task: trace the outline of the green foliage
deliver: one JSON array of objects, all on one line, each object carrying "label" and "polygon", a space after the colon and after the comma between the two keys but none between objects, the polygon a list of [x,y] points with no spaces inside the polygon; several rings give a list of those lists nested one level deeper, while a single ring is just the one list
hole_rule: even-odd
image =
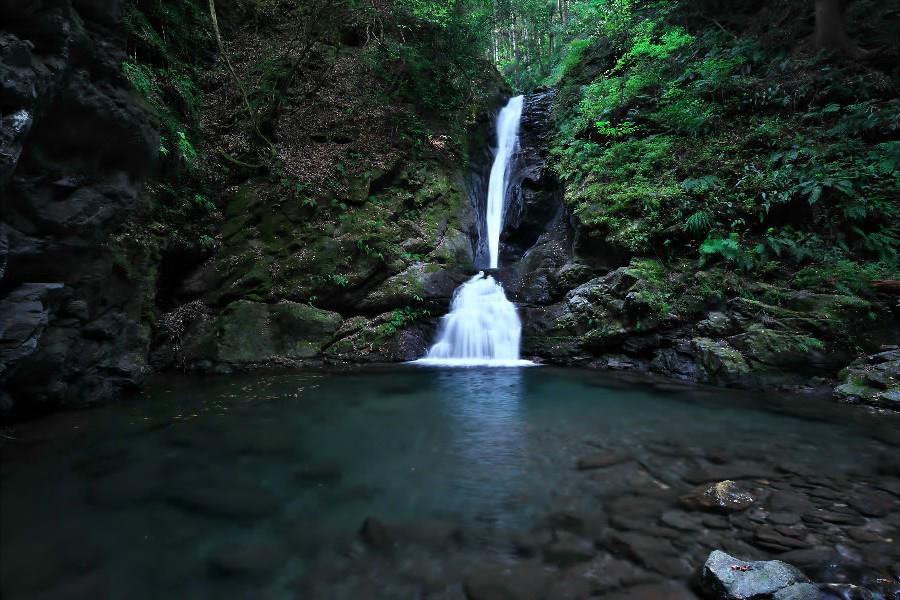
[{"label": "green foliage", "polygon": [[794,279],[794,284],[801,288],[817,290],[828,290],[833,289],[846,294],[862,294],[867,293],[873,280],[887,277],[891,275],[884,263],[874,263],[860,264],[841,256],[830,257],[826,256],[823,260],[818,261],[798,271]]},{"label": "green foliage", "polygon": [[[897,84],[852,65],[823,63],[821,57],[804,58],[764,35],[739,35],[711,23],[711,15],[688,5],[665,1],[584,0],[572,6],[580,38],[570,55],[592,63],[569,62],[554,73],[561,86],[556,114],[558,131],[551,148],[554,167],[566,184],[566,201],[584,226],[618,252],[672,257],[677,254],[696,257],[704,267],[717,262],[730,269],[766,277],[784,277],[791,269],[820,274],[827,264],[879,264],[882,272],[896,272],[900,248],[900,153]],[[861,294],[867,278],[853,282],[844,268],[829,284]],[[604,51],[608,61],[606,70],[592,68]]]},{"label": "green foliage", "polygon": [[202,57],[211,55],[212,35],[208,18],[199,0],[182,0],[165,4],[148,0],[137,0],[127,8],[124,21],[129,37],[129,57],[121,64],[122,72],[159,115],[162,128],[160,154],[168,169],[190,168],[197,155],[192,139],[198,132],[203,95],[198,82],[202,72]]},{"label": "green foliage", "polygon": [[197,167],[202,152],[198,147],[204,98],[200,83],[206,62],[212,58],[214,43],[205,3],[200,0],[180,0],[165,3],[154,0],[135,0],[126,6],[124,22],[128,37],[127,58],[121,64],[122,73],[158,116],[160,124],[160,174],[162,181],[151,188],[156,201],[150,230],[169,244],[209,252],[217,247],[216,226],[220,215],[204,189]]},{"label": "green foliage", "polygon": [[391,27],[378,43],[369,48],[377,76],[383,77],[387,86],[400,101],[409,102],[427,111],[451,113],[463,109],[470,103],[484,78],[484,56],[489,43],[487,34],[489,10],[479,2],[474,2],[469,6],[456,6],[464,1],[443,2],[432,0],[401,0],[392,6],[389,13],[381,18],[380,27]]},{"label": "green foliage", "polygon": [[719,256],[727,261],[734,263],[746,264],[746,256],[740,245],[739,239],[737,233],[732,232],[728,237],[723,237],[719,235],[710,236],[700,246],[700,254],[703,259]]},{"label": "green foliage", "polygon": [[564,76],[570,73],[574,67],[582,61],[584,53],[594,42],[591,38],[585,39],[576,39],[566,45],[563,55],[557,64],[543,82],[548,85],[558,85]]}]

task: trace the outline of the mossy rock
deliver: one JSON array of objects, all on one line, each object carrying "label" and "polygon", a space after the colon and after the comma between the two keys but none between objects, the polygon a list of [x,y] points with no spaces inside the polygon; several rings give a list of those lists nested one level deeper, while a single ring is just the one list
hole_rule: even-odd
[{"label": "mossy rock", "polygon": [[331,361],[356,363],[375,362],[392,362],[413,360],[424,355],[430,340],[430,334],[425,334],[430,328],[414,322],[406,323],[398,327],[391,325],[395,311],[390,311],[369,319],[354,317],[344,324],[337,334],[339,338],[325,349],[325,357]]},{"label": "mossy rock", "polygon": [[257,259],[251,255],[245,256],[244,264],[248,267],[229,283],[227,283],[222,295],[223,298],[243,298],[260,301],[265,300],[271,295],[273,280],[270,266],[274,261],[273,257],[265,255]]},{"label": "mossy rock", "polygon": [[870,404],[876,406],[900,411],[900,349],[895,348],[877,354],[857,359],[841,372],[842,381],[835,389],[835,393],[839,399],[849,402]]},{"label": "mossy rock", "polygon": [[371,173],[363,173],[363,174],[355,176],[349,178],[347,184],[346,203],[353,205],[360,205],[365,204],[369,196],[372,179]]},{"label": "mossy rock", "polygon": [[309,358],[319,355],[323,347],[331,341],[343,320],[339,314],[292,302],[269,304],[240,300],[229,304],[215,321],[208,334],[204,346],[212,359],[218,362],[236,365],[265,363],[282,359],[295,360]]},{"label": "mossy rock", "polygon": [[752,368],[740,351],[733,348],[725,342],[708,338],[694,338],[690,343],[690,352],[695,358],[697,365],[702,368],[702,373],[697,375],[700,381],[717,385],[735,385],[748,383],[752,378]]},{"label": "mossy rock", "polygon": [[745,357],[770,366],[799,368],[806,367],[821,367],[825,361],[823,353],[826,344],[816,338],[799,333],[778,331],[754,324],[747,332],[729,338],[729,343],[733,346],[742,350]]},{"label": "mossy rock", "polygon": [[582,345],[587,348],[595,352],[603,352],[619,348],[624,340],[629,334],[629,330],[618,323],[614,322],[607,322],[589,331],[582,336]]}]

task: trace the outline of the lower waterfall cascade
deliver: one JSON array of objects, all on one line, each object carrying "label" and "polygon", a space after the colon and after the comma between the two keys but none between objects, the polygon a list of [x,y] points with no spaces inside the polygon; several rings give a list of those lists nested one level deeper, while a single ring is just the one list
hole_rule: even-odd
[{"label": "lower waterfall cascade", "polygon": [[[442,366],[527,366],[535,364],[519,358],[519,347],[521,335],[521,323],[515,307],[507,298],[502,287],[492,276],[481,271],[458,288],[454,293],[449,312],[442,320],[436,342],[429,350],[425,358],[414,361],[419,364]],[[491,269],[497,268],[499,261],[499,243],[509,186],[510,170],[518,143],[518,132],[524,101],[523,96],[516,96],[510,99],[497,118],[497,146],[490,174],[486,205],[485,224]]]}]

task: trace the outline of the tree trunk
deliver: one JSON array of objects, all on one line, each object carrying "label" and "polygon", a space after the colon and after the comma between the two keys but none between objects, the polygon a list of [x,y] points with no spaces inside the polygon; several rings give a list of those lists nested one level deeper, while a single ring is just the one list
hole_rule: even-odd
[{"label": "tree trunk", "polygon": [[857,59],[862,53],[847,35],[846,31],[845,4],[843,0],[815,0],[816,25],[815,40],[818,48],[835,52]]}]

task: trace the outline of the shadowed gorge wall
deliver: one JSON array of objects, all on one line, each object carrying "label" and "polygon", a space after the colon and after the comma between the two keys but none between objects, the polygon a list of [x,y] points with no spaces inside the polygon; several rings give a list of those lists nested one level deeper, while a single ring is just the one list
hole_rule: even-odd
[{"label": "shadowed gorge wall", "polygon": [[118,22],[123,5],[118,1],[94,2],[4,0],[0,5],[5,20],[0,35],[0,115],[0,185],[2,220],[0,227],[0,339],[0,411],[39,412],[56,405],[106,399],[142,378],[150,330],[142,315],[153,302],[155,262],[152,248],[137,247],[116,236],[126,221],[136,218],[147,206],[143,183],[154,168],[158,144],[155,116],[145,106],[119,69],[124,55],[124,36]]}]

